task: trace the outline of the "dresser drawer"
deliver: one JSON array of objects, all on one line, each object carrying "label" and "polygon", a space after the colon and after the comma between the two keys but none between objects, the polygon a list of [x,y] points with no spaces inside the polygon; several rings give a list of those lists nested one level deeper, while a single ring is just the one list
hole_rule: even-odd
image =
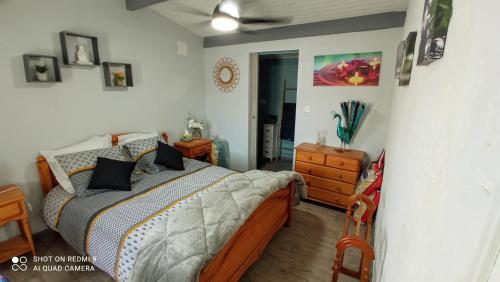
[{"label": "dresser drawer", "polygon": [[273,139],[271,137],[265,136],[263,140],[263,145],[266,146],[272,146],[273,144]]},{"label": "dresser drawer", "polygon": [[273,146],[274,145],[270,144],[265,143],[263,147],[264,150],[267,150],[272,151],[273,150]]},{"label": "dresser drawer", "polygon": [[296,159],[298,161],[304,162],[321,165],[324,165],[325,161],[325,156],[324,154],[297,150]]},{"label": "dresser drawer", "polygon": [[319,188],[330,191],[344,194],[349,196],[354,194],[355,189],[355,185],[328,179],[314,176],[306,174],[302,174],[306,183],[308,187],[311,186]]},{"label": "dresser drawer", "polygon": [[318,176],[339,181],[353,184],[357,184],[357,178],[358,176],[356,172],[349,171],[312,164],[298,161],[295,164],[295,170],[298,172],[307,174],[315,176]]},{"label": "dresser drawer", "polygon": [[329,191],[321,189],[314,187],[308,187],[308,198],[319,200],[325,202],[344,207],[347,207],[348,203],[350,197],[342,194]]},{"label": "dresser drawer", "polygon": [[329,155],[327,155],[326,158],[326,166],[353,171],[357,172],[359,169],[359,162],[358,160],[343,158],[338,157]]},{"label": "dresser drawer", "polygon": [[273,138],[274,134],[274,125],[264,125],[263,134],[264,137],[268,137]]},{"label": "dresser drawer", "polygon": [[211,144],[209,143],[207,144],[206,144],[193,148],[192,151],[194,155],[202,154],[210,152],[211,148]]},{"label": "dresser drawer", "polygon": [[14,202],[16,203],[12,203],[5,206],[0,207],[0,222],[6,219],[21,215],[23,213],[19,202]]},{"label": "dresser drawer", "polygon": [[273,156],[273,152],[272,150],[268,148],[264,148],[263,151],[263,157],[266,158],[270,158],[268,159],[275,157]]}]

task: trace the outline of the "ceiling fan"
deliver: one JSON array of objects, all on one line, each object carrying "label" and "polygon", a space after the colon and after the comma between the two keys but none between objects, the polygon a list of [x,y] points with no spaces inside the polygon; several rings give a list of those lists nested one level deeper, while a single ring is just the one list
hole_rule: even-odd
[{"label": "ceiling fan", "polygon": [[242,27],[242,26],[258,24],[282,24],[290,22],[291,18],[290,17],[270,18],[264,18],[242,17],[240,15],[240,8],[237,2],[229,0],[223,0],[215,6],[212,15],[196,9],[185,6],[183,6],[181,10],[185,12],[210,18],[211,26],[215,29],[221,31],[232,31],[238,29],[239,31],[248,33],[251,32]]}]

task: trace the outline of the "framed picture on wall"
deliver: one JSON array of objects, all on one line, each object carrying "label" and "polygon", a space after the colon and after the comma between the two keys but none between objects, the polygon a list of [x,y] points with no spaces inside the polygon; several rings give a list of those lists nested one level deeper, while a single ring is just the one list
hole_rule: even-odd
[{"label": "framed picture on wall", "polygon": [[416,42],[417,32],[410,32],[407,37],[404,44],[405,45],[404,52],[401,69],[399,80],[399,86],[406,86],[410,84],[412,68]]},{"label": "framed picture on wall", "polygon": [[400,77],[403,61],[404,54],[405,48],[405,41],[401,41],[399,45],[398,44],[397,58],[395,68],[395,79],[400,79]]},{"label": "framed picture on wall", "polygon": [[98,41],[97,37],[93,36],[74,33],[66,31],[59,32],[60,38],[63,61],[65,65],[78,66],[95,67],[100,65],[100,60],[98,48]]},{"label": "framed picture on wall", "polygon": [[132,65],[127,63],[107,62],[103,62],[103,72],[105,84],[106,87],[133,87]]},{"label": "framed picture on wall", "polygon": [[62,82],[61,76],[60,69],[57,57],[53,56],[46,55],[24,54],[23,57],[24,66],[26,81],[30,83],[33,82],[49,82],[47,83]]},{"label": "framed picture on wall", "polygon": [[379,82],[382,52],[368,52],[366,53],[352,53],[346,54],[324,55],[314,57],[314,65],[313,86],[378,86]]},{"label": "framed picture on wall", "polygon": [[452,15],[453,8],[452,7],[452,0],[426,0],[423,17],[421,35],[417,65],[427,65],[443,57],[446,43],[448,28]]}]

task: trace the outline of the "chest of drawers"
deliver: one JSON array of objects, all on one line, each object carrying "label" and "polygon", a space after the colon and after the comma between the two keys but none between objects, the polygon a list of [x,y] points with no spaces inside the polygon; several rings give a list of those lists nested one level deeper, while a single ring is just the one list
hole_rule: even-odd
[{"label": "chest of drawers", "polygon": [[360,174],[361,166],[365,153],[361,151],[351,150],[340,152],[334,147],[318,145],[307,143],[303,143],[296,147],[296,154],[295,171],[302,174],[308,187],[308,199],[332,205],[343,208],[346,208],[349,197],[353,195],[355,191],[355,187]]},{"label": "chest of drawers", "polygon": [[270,159],[271,161],[276,158],[278,157],[278,138],[277,125],[275,124],[264,124],[263,131],[263,145],[262,147],[263,151],[262,153],[264,158]]}]

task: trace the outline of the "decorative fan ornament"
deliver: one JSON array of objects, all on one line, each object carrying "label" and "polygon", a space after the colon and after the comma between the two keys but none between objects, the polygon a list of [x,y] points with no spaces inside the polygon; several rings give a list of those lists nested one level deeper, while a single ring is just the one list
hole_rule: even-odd
[{"label": "decorative fan ornament", "polygon": [[228,57],[224,57],[218,61],[215,66],[213,72],[213,79],[215,84],[219,89],[220,91],[228,93],[232,91],[238,85],[240,76],[240,71],[238,66],[234,60]]}]

